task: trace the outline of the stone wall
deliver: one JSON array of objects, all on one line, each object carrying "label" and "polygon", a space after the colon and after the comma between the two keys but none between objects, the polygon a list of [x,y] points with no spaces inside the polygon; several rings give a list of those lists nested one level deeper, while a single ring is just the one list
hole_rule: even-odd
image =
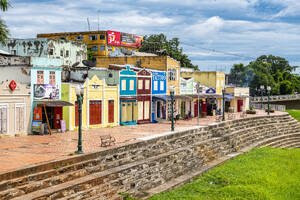
[{"label": "stone wall", "polygon": [[[0,174],[0,199],[10,199],[19,197],[14,199],[100,199],[121,199],[117,192],[122,192],[129,193],[138,197],[143,197],[148,195],[148,190],[158,187],[177,178],[189,172],[203,168],[207,163],[223,157],[233,152],[237,152],[246,147],[272,145],[277,140],[276,146],[282,146],[289,143],[288,147],[295,146],[300,146],[300,128],[299,123],[287,114],[281,115],[266,117],[256,117],[224,122],[203,127],[191,128],[185,131],[176,132],[167,134],[147,140],[134,143],[95,153],[79,156],[65,160],[53,162],[39,166],[23,169],[7,174]],[[11,180],[7,180],[9,176]]]}]

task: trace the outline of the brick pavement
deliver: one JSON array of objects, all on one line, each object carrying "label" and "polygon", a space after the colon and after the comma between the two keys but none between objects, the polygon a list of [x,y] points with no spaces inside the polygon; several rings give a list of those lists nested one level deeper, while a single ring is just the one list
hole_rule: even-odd
[{"label": "brick pavement", "polygon": [[[55,133],[51,135],[37,136],[26,136],[11,138],[0,138],[0,172],[3,172],[31,165],[48,161],[70,157],[77,149],[77,141],[78,135],[76,131],[61,133]],[[114,147],[100,147],[100,135],[110,134],[114,136],[117,142],[116,145],[119,146],[127,143],[131,143],[141,139],[141,138],[152,135],[159,134],[170,131],[170,122],[166,122],[151,124],[146,124],[134,126],[111,127],[88,130],[83,130],[83,149],[84,153],[88,153],[102,150]],[[200,123],[198,124],[196,119],[176,121],[175,130],[183,130],[189,127],[200,125],[206,125],[215,123],[215,117],[209,117],[205,118],[200,118]],[[267,114],[261,111],[256,115],[248,115],[248,117],[261,115],[265,115]],[[272,114],[273,115],[279,113],[279,112]]]}]

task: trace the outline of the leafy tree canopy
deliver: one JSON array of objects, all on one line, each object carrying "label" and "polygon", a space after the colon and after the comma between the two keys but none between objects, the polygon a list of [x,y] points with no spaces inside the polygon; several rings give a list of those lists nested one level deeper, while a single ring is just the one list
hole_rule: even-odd
[{"label": "leafy tree canopy", "polygon": [[[4,45],[6,44],[6,41],[9,37],[9,31],[5,23],[1,18],[0,21],[0,43]],[[10,3],[6,0],[0,0],[0,9],[3,11],[8,11],[6,10],[10,7]]]},{"label": "leafy tree canopy", "polygon": [[138,50],[141,52],[153,53],[159,55],[167,55],[179,61],[180,61],[182,67],[192,68],[194,69],[198,69],[198,65],[193,65],[187,55],[183,53],[183,49],[179,46],[180,43],[178,38],[174,38],[170,40],[168,40],[166,36],[163,34],[153,34],[155,35],[145,36],[140,49]]},{"label": "leafy tree canopy", "polygon": [[278,95],[291,94],[295,92],[300,93],[300,79],[299,75],[293,73],[297,68],[297,66],[291,66],[287,60],[283,58],[278,56],[268,55],[269,56],[263,55],[251,62],[247,65],[239,64],[235,64],[231,69],[229,76],[230,83],[235,84],[241,86],[249,86],[251,95],[255,95],[260,94],[259,87],[260,89],[260,85],[271,86],[271,95]]}]

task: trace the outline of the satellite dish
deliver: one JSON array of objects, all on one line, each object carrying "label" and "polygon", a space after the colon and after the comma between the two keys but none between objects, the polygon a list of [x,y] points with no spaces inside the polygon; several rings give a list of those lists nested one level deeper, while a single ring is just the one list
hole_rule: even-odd
[{"label": "satellite dish", "polygon": [[95,67],[96,66],[96,62],[91,61],[87,60],[83,60],[82,62],[85,66],[90,67]]},{"label": "satellite dish", "polygon": [[81,62],[76,62],[71,66],[74,67],[75,67],[79,65],[80,63]]}]

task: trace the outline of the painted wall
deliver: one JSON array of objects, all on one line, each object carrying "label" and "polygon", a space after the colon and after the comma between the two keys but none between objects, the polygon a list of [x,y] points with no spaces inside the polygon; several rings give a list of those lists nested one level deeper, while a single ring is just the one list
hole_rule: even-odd
[{"label": "painted wall", "polygon": [[[86,44],[79,42],[72,42],[64,40],[58,40],[43,38],[34,38],[32,39],[12,39],[8,40],[7,44],[3,46],[0,43],[0,49],[19,56],[25,56],[40,57],[56,59],[62,59],[62,65],[66,65],[70,66],[77,62],[81,62],[81,61],[86,59]],[[51,55],[50,51],[53,51],[53,55]],[[67,56],[67,51],[70,53]]]},{"label": "painted wall", "polygon": [[95,75],[100,79],[105,79],[106,84],[109,85],[116,85],[120,83],[119,72],[118,70],[103,69],[99,68],[93,68],[89,70],[88,75],[88,76],[90,79]]},{"label": "painted wall", "polygon": [[[16,82],[16,86],[15,90],[12,91],[9,87],[9,85],[12,80],[8,80],[0,84],[0,106],[6,106],[7,108],[7,131],[6,135],[13,136],[17,134],[23,135],[27,135],[30,131],[30,126],[31,122],[30,120],[31,110],[30,89],[26,84],[21,84],[18,82]],[[16,107],[21,105],[24,109],[24,131],[19,131],[15,128],[17,127],[16,122],[17,122],[16,115]]]},{"label": "painted wall", "polygon": [[[152,71],[152,95],[166,95],[167,87],[167,79],[166,72],[162,71]],[[154,87],[157,83],[157,90],[155,90],[156,88]],[[162,83],[164,86],[163,88],[159,87],[161,86]]]},{"label": "painted wall", "polygon": [[197,71],[193,72],[181,72],[181,77],[186,78],[193,77],[195,82],[200,82],[200,83],[212,88],[216,89],[216,94],[221,94],[222,92],[222,84],[225,88],[225,74],[224,72],[208,71],[210,72],[200,71]]},{"label": "painted wall", "polygon": [[[125,70],[120,71],[120,95],[123,96],[136,96],[137,94],[137,81],[136,72],[132,71],[128,65]],[[131,91],[130,88],[130,81],[133,81],[133,88]],[[126,83],[126,84],[124,87],[123,85]],[[125,90],[121,89],[124,88]]]},{"label": "painted wall", "polygon": [[243,105],[244,111],[249,109],[249,95],[250,91],[248,87],[229,87],[225,89],[226,93],[232,94],[234,97],[234,99],[230,101],[230,107],[232,107],[234,108],[234,112],[238,112],[238,100],[243,100]]},{"label": "painted wall", "polygon": [[[169,91],[170,86],[173,86],[175,89],[175,95],[179,95],[180,91],[180,62],[179,62],[172,58],[168,56],[167,59],[167,94],[171,93]],[[176,73],[175,78],[175,80],[169,80],[169,70],[171,69],[175,69]]]}]

